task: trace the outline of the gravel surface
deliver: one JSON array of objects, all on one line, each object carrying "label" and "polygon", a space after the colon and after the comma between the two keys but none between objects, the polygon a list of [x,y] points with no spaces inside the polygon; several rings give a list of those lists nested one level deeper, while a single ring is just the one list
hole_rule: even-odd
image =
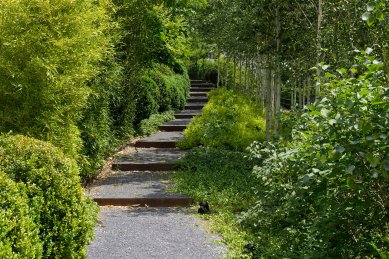
[{"label": "gravel surface", "polygon": [[170,180],[172,173],[156,172],[118,172],[108,177],[95,182],[90,189],[91,196],[98,198],[167,198],[186,197],[186,196],[178,194],[167,192],[167,188],[172,184]]},{"label": "gravel surface", "polygon": [[92,244],[88,247],[88,259],[126,259],[124,258],[134,259],[138,258],[145,259],[153,258],[168,259],[200,259],[225,258],[225,248],[222,244],[213,242],[220,237],[207,233],[201,220],[197,218],[194,209],[180,208],[129,208],[117,207],[115,208],[103,207],[100,213],[100,218],[101,222],[95,232],[96,237]]},{"label": "gravel surface", "polygon": [[174,132],[158,132],[154,134],[139,141],[140,142],[152,142],[156,141],[160,142],[167,141],[177,141],[182,139],[183,137],[183,133],[179,131],[178,132]]},{"label": "gravel surface", "polygon": [[118,156],[117,159],[118,162],[141,162],[146,163],[165,162],[169,162],[176,161],[183,157],[187,152],[172,148],[164,148],[166,149],[160,148],[161,149],[155,148],[151,148],[145,149],[141,148],[136,150],[136,152],[127,153],[123,153]]}]

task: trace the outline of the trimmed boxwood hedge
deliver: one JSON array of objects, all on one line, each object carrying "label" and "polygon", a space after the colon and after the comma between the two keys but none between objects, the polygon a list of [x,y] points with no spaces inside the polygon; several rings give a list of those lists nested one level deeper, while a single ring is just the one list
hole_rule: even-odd
[{"label": "trimmed boxwood hedge", "polygon": [[59,149],[48,143],[20,135],[13,136],[0,136],[0,170],[15,182],[25,184],[28,200],[28,204],[31,209],[31,214],[39,230],[39,237],[43,244],[43,258],[86,258],[86,247],[92,237],[97,215],[98,207],[92,200],[84,197],[77,166],[75,161],[65,156]]},{"label": "trimmed boxwood hedge", "polygon": [[0,171],[0,258],[40,258],[42,254],[42,245],[38,235],[38,228],[34,221],[31,210],[28,205],[28,199],[25,190],[25,186],[21,183],[17,184],[6,176],[7,175]]}]

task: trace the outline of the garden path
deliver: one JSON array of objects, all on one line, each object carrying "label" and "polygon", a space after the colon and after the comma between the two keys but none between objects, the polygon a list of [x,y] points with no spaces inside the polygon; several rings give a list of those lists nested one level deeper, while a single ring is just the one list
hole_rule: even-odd
[{"label": "garden path", "polygon": [[188,102],[183,111],[176,113],[176,119],[160,126],[160,131],[151,136],[137,141],[118,153],[109,170],[93,183],[89,189],[89,193],[102,208],[99,216],[100,220],[95,232],[96,236],[93,242],[88,248],[88,259],[119,258],[221,258],[225,256],[225,249],[223,245],[213,242],[218,236],[207,232],[202,221],[196,217],[196,208],[192,207],[192,198],[167,191],[171,185],[170,179],[176,167],[178,160],[186,153],[176,148],[176,143],[183,137],[182,132],[190,122],[195,115],[201,114],[201,110],[207,101],[207,92],[211,90],[212,86],[200,80],[192,80]]}]

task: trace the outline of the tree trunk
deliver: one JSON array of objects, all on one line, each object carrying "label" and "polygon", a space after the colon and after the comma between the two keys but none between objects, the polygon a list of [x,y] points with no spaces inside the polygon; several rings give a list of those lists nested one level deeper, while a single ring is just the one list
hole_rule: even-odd
[{"label": "tree trunk", "polygon": [[[317,34],[317,64],[318,66],[321,61],[321,29],[323,18],[323,9],[322,0],[318,0],[318,15]],[[318,69],[317,72],[317,76],[318,80],[316,86],[316,92],[315,97],[316,99],[320,92],[321,74],[320,69]]]},{"label": "tree trunk", "polygon": [[220,52],[218,49],[218,72],[217,83],[217,87],[221,86],[220,85],[221,68],[220,59]]},{"label": "tree trunk", "polygon": [[275,105],[273,106],[275,107],[274,114],[274,134],[275,138],[278,138],[279,122],[280,118],[281,98],[281,56],[280,52],[281,44],[281,31],[280,14],[279,5],[276,9],[276,38],[277,36],[276,43],[277,43],[276,50],[276,63],[275,84],[274,89],[275,93],[274,98]]},{"label": "tree trunk", "polygon": [[267,102],[266,109],[266,138],[267,142],[271,142],[272,129],[273,115],[274,95],[274,88],[275,74],[272,69],[269,69],[268,80]]}]

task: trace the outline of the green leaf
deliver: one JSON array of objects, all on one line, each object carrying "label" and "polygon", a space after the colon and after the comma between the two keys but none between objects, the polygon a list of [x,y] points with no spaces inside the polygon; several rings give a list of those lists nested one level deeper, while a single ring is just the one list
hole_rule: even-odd
[{"label": "green leaf", "polygon": [[341,146],[337,146],[335,149],[335,152],[340,153],[344,153],[346,149],[345,148]]},{"label": "green leaf", "polygon": [[324,109],[321,110],[321,115],[326,118],[327,116],[328,118],[328,114],[330,113],[330,110],[324,108]]},{"label": "green leaf", "polygon": [[365,22],[366,21],[370,18],[371,14],[370,12],[365,12],[362,16],[362,18]]},{"label": "green leaf", "polygon": [[375,5],[371,3],[367,5],[367,11],[370,12],[374,10],[375,9]]},{"label": "green leaf", "polygon": [[325,73],[325,78],[328,79],[332,78],[336,78],[337,77],[333,74],[328,72]]},{"label": "green leaf", "polygon": [[350,173],[354,171],[356,167],[354,166],[356,165],[350,165],[346,167],[346,173]]},{"label": "green leaf", "polygon": [[365,50],[365,51],[367,55],[370,55],[373,51],[373,49],[369,47]]}]

